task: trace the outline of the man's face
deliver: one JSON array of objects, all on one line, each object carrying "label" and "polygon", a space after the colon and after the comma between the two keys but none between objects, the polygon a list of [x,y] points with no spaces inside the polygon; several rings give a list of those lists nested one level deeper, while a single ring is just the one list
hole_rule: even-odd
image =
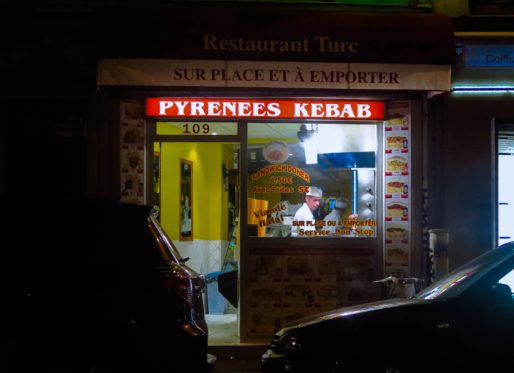
[{"label": "man's face", "polygon": [[306,202],[310,210],[312,211],[316,210],[319,206],[321,198],[317,197],[310,196],[306,196]]},{"label": "man's face", "polygon": [[340,215],[344,215],[344,214],[346,210],[346,208],[335,207],[335,209],[339,214]]}]

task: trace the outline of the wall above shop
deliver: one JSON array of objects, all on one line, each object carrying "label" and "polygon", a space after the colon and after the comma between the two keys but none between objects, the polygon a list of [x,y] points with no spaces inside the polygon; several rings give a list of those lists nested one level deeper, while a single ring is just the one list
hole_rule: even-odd
[{"label": "wall above shop", "polygon": [[454,57],[453,30],[449,17],[433,14],[352,13],[325,8],[314,9],[266,5],[261,6],[236,4],[193,4],[189,6],[168,7],[156,12],[152,7],[105,11],[100,18],[100,56],[104,58],[156,58],[257,60],[316,61],[328,62],[430,64],[451,65]]}]

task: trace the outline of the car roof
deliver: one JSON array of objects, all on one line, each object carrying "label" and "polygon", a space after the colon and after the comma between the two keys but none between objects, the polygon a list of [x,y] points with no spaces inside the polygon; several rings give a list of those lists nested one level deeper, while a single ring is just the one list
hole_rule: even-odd
[{"label": "car roof", "polygon": [[[111,251],[114,256],[116,251],[128,253],[133,245],[128,245],[138,235],[148,234],[147,226],[152,207],[104,201],[78,200],[26,200],[19,202],[6,201],[2,207],[2,212],[4,219],[4,229],[13,244],[5,245],[0,255],[5,259],[16,260],[35,258],[41,261],[50,262],[52,256],[57,257],[79,258],[91,252],[91,246],[106,239],[111,242],[117,240],[120,244],[112,245],[105,252],[106,257]],[[107,247],[107,243],[100,246]]]}]

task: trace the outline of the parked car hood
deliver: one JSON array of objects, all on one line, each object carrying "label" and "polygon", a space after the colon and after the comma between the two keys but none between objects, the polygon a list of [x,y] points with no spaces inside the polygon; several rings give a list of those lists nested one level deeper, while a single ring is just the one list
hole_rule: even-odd
[{"label": "parked car hood", "polygon": [[409,298],[398,298],[394,299],[391,299],[368,303],[354,306],[346,307],[302,318],[295,321],[294,324],[290,324],[284,327],[278,334],[283,334],[294,329],[300,329],[319,323],[341,318],[347,318],[366,313],[375,312],[387,309],[426,303],[429,302],[423,299]]}]

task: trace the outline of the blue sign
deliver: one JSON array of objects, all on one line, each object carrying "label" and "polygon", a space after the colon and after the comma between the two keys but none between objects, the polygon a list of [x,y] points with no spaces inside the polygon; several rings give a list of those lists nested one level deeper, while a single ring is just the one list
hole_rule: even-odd
[{"label": "blue sign", "polygon": [[464,53],[464,62],[466,67],[514,67],[514,45],[466,45]]}]

